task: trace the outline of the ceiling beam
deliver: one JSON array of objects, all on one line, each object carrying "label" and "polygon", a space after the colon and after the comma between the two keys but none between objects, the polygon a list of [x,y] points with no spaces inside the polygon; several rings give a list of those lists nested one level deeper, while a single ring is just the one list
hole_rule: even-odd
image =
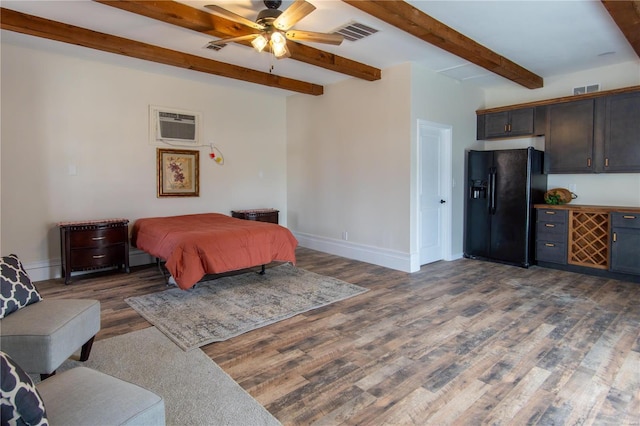
[{"label": "ceiling beam", "polygon": [[411,5],[401,0],[384,0],[380,1],[364,0],[342,0],[346,3],[412,35],[479,66],[530,89],[543,88],[543,79],[539,76],[485,47],[428,15]]},{"label": "ceiling beam", "polygon": [[640,56],[640,1],[638,0],[629,1],[613,0],[602,0],[603,4],[634,50],[639,58]]},{"label": "ceiling beam", "polygon": [[286,90],[313,95],[322,95],[324,90],[322,86],[220,62],[132,40],[90,30],[30,15],[4,8],[0,8],[0,27],[3,29],[81,46],[131,57],[235,79]]},{"label": "ceiling beam", "polygon": [[[235,37],[245,35],[254,31],[246,26],[202,10],[175,1],[123,0],[93,0],[99,3],[189,29],[210,35],[219,38]],[[379,80],[381,76],[381,70],[325,51],[288,40],[287,45],[292,59],[329,70],[369,81]],[[238,43],[251,47],[250,41]]]}]

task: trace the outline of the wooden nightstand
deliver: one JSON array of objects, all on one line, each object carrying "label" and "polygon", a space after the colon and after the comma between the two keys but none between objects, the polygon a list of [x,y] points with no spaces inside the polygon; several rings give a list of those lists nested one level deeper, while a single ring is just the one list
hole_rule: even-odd
[{"label": "wooden nightstand", "polygon": [[117,266],[119,270],[124,266],[125,271],[129,273],[128,219],[107,219],[103,220],[71,222],[58,222],[60,229],[62,265],[62,275],[65,280],[65,284],[69,284],[71,277],[71,272],[99,269]]},{"label": "wooden nightstand", "polygon": [[253,209],[251,210],[243,210],[231,211],[232,217],[237,218],[248,220],[267,222],[278,224],[279,223],[279,219],[278,215],[279,211],[274,209]]}]

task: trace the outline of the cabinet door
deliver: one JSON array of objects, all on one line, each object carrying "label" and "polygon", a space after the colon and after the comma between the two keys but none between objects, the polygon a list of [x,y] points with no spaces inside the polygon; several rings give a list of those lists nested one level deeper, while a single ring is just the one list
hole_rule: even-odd
[{"label": "cabinet door", "polygon": [[603,170],[607,172],[640,172],[640,92],[630,93],[606,97],[604,156]]},{"label": "cabinet door", "polygon": [[534,132],[534,108],[524,108],[510,111],[510,118],[508,130],[509,130],[509,136],[515,136],[532,135]]},{"label": "cabinet door", "polygon": [[594,99],[555,104],[548,107],[548,114],[545,147],[545,169],[547,173],[589,173],[594,171],[593,159],[594,123]]},{"label": "cabinet door", "polygon": [[485,114],[482,117],[482,121],[479,121],[478,139],[484,139],[503,138],[530,135],[534,135],[534,108],[523,108],[514,110]]},{"label": "cabinet door", "polygon": [[626,228],[612,228],[611,261],[610,271],[628,273],[640,275],[640,229]]},{"label": "cabinet door", "polygon": [[489,139],[490,138],[504,137],[508,136],[509,112],[505,111],[505,112],[492,113],[484,115],[485,123],[485,138]]}]

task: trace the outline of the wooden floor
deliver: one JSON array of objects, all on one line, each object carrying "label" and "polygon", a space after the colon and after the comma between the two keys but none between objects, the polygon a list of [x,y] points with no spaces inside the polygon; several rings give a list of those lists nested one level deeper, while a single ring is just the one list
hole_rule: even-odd
[{"label": "wooden floor", "polygon": [[[557,425],[594,424],[603,425],[640,425],[640,284],[600,278],[536,267],[526,269],[467,259],[430,264],[413,275],[301,248],[297,250],[298,266],[317,273],[328,275],[368,288],[369,292],[201,349],[285,425],[356,425],[526,424]],[[35,283],[44,297],[82,297],[99,299],[102,304],[102,327],[98,340],[150,326],[122,300],[128,297],[166,289],[156,267],[135,268],[131,274],[115,274],[80,279],[65,287],[61,279]]]}]

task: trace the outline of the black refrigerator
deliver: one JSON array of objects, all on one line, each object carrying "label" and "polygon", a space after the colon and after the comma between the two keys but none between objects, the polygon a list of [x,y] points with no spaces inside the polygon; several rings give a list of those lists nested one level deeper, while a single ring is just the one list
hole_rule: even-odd
[{"label": "black refrigerator", "polygon": [[544,196],[547,186],[547,178],[543,171],[544,152],[530,148],[486,151],[467,150],[464,249],[464,257],[468,258],[488,260],[525,267],[532,265],[535,259],[535,214],[533,204],[544,203]]}]

